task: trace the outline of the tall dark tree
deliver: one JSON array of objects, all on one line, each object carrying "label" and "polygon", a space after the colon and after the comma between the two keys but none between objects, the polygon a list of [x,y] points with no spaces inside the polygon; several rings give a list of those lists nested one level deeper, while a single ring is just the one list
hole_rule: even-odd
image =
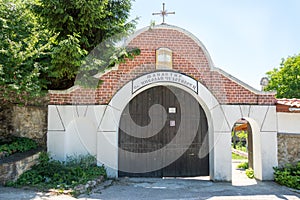
[{"label": "tall dark tree", "polygon": [[21,0],[0,0],[0,92],[2,97],[7,100],[11,100],[17,102],[22,102],[26,103],[30,98],[38,96],[42,91],[45,85],[45,81],[40,78],[40,74],[46,71],[44,64],[49,56],[47,54],[51,47],[51,36],[47,29],[46,29],[37,23],[37,19],[28,7],[30,4],[34,3],[34,0],[26,0],[25,2]]},{"label": "tall dark tree", "polygon": [[267,91],[277,91],[277,93],[276,97],[279,98],[300,98],[300,54],[297,55],[288,57],[287,59],[283,59],[279,68],[275,68],[271,71],[267,72],[267,75],[269,79],[269,85],[264,89]]},{"label": "tall dark tree", "polygon": [[[113,44],[122,37],[130,33],[135,28],[135,20],[129,21],[128,18],[131,7],[131,0],[0,0],[0,93],[6,100],[19,101],[25,103],[39,95],[48,89],[65,89],[73,85],[76,75],[91,77],[102,69],[121,61],[126,57],[132,56],[127,50],[117,51]],[[85,66],[81,72],[77,71],[84,66]],[[96,58],[93,55],[102,55]],[[89,59],[94,62],[89,62]]]},{"label": "tall dark tree", "polygon": [[[127,23],[131,6],[131,0],[41,0],[33,7],[35,12],[41,17],[41,22],[52,32],[57,35],[57,44],[53,49],[51,63],[51,74],[52,88],[66,88],[73,84],[74,80],[79,68],[83,63],[83,58],[103,42],[112,38],[116,40],[133,30],[135,26],[135,19]],[[96,69],[91,70],[96,73]]]}]

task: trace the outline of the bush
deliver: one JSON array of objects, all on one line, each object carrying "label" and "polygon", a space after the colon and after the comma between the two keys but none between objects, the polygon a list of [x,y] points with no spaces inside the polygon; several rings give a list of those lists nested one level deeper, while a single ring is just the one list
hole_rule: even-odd
[{"label": "bush", "polygon": [[96,165],[96,160],[93,156],[73,157],[69,157],[67,162],[62,162],[50,159],[47,153],[44,152],[40,154],[39,160],[39,164],[32,167],[32,169],[24,173],[20,176],[16,182],[12,182],[7,185],[10,186],[32,186],[36,187],[40,189],[61,189],[59,190],[71,189],[78,185],[82,184],[86,184],[89,180],[93,180],[102,176],[106,179],[106,171],[103,165],[100,167]]},{"label": "bush", "polygon": [[248,169],[249,168],[248,163],[249,162],[244,162],[242,163],[241,163],[238,165],[237,166],[238,169]]},{"label": "bush", "polygon": [[5,152],[5,155],[8,156],[15,153],[19,152],[23,152],[28,151],[32,149],[36,149],[38,147],[37,143],[33,140],[28,138],[24,138],[22,137],[20,138],[16,138],[12,143],[8,144],[4,144],[0,146],[0,152]]},{"label": "bush", "polygon": [[300,162],[299,162],[295,165],[287,164],[286,166],[281,168],[276,167],[272,168],[274,169],[274,176],[275,182],[279,183],[280,185],[284,185],[291,188],[300,189]]},{"label": "bush", "polygon": [[246,174],[248,178],[253,179],[254,177],[254,170],[251,168],[247,169],[246,170]]},{"label": "bush", "polygon": [[247,152],[247,148],[242,142],[238,142],[236,146],[236,149],[244,152]]}]

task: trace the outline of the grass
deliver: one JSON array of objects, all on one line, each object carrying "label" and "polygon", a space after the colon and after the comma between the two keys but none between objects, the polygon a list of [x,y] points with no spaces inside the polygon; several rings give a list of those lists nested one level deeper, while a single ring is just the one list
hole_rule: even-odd
[{"label": "grass", "polygon": [[236,146],[236,149],[244,152],[247,152],[247,148],[244,146]]},{"label": "grass", "polygon": [[[247,150],[247,147],[242,145],[241,143],[237,143],[235,149],[245,152],[249,152]],[[234,148],[234,146],[232,143],[232,148]]]},{"label": "grass", "polygon": [[232,153],[232,159],[235,160],[243,160],[248,158],[234,153]]}]

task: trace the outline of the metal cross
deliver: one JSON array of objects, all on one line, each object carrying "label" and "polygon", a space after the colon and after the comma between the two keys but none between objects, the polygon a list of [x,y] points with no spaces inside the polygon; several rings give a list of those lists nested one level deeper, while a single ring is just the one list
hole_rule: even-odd
[{"label": "metal cross", "polygon": [[159,13],[152,13],[152,15],[161,15],[163,18],[163,25],[165,22],[165,17],[169,14],[175,14],[175,12],[169,12],[166,10],[165,9],[165,3],[163,3],[163,10]]}]

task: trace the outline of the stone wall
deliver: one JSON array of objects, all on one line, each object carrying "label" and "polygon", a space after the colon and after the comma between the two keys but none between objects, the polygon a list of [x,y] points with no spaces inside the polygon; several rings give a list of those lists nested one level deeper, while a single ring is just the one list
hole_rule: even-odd
[{"label": "stone wall", "polygon": [[278,134],[277,141],[278,139],[278,163],[279,167],[281,167],[285,165],[285,164],[292,163],[292,164],[297,162],[300,161],[300,134]]},{"label": "stone wall", "polygon": [[0,141],[4,140],[11,135],[21,137],[25,137],[33,139],[41,145],[46,145],[47,125],[47,106],[20,106],[12,104],[0,105]]},{"label": "stone wall", "polygon": [[11,133],[13,128],[12,127],[11,123],[12,115],[12,105],[6,104],[0,104],[0,141],[1,141],[5,138]]},{"label": "stone wall", "polygon": [[14,132],[17,136],[30,138],[35,140],[36,141],[40,144],[46,144],[47,124],[47,107],[19,106],[15,106],[13,107],[12,116],[12,125],[14,129]]},{"label": "stone wall", "polygon": [[25,157],[22,156],[19,160],[18,157],[19,156],[15,156],[18,158],[14,159],[12,158],[8,158],[6,159],[11,159],[10,161],[2,160],[0,160],[0,184],[5,184],[9,181],[16,181],[22,173],[23,173],[31,168],[32,166],[38,164],[39,152],[35,152],[35,153]]}]

